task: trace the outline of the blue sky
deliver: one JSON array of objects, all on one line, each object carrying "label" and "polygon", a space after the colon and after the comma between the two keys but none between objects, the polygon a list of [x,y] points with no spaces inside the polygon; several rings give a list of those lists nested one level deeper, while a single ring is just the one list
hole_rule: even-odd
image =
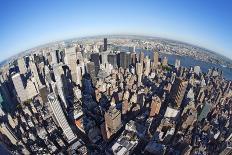
[{"label": "blue sky", "polygon": [[112,1],[108,0],[68,0],[70,1],[61,0],[0,0],[0,61],[22,51],[36,46],[54,41],[79,37],[106,34],[136,34],[163,37],[187,42],[201,46],[215,51],[232,59],[232,1],[220,0],[130,0],[116,0]]}]

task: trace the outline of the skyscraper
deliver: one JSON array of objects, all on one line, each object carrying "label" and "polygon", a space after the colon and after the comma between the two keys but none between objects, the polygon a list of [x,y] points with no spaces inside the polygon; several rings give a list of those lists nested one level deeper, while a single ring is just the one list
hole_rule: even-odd
[{"label": "skyscraper", "polygon": [[137,60],[136,59],[136,54],[137,53],[133,52],[131,54],[131,64],[134,65],[135,65]]},{"label": "skyscraper", "polygon": [[121,125],[121,113],[120,111],[116,109],[116,107],[111,105],[109,109],[105,114],[104,117],[105,115],[105,124],[107,135],[107,137],[108,139],[120,129]]},{"label": "skyscraper", "polygon": [[52,65],[59,63],[59,57],[58,59],[59,55],[59,50],[55,50],[55,51],[50,52],[50,54],[52,58],[51,66]]},{"label": "skyscraper", "polygon": [[188,83],[188,81],[185,81],[180,78],[176,78],[174,83],[172,87],[170,92],[172,93],[170,93],[171,101],[176,105],[174,106],[180,107],[181,104],[185,94]]},{"label": "skyscraper", "polygon": [[120,67],[124,68],[128,68],[131,63],[131,57],[129,52],[120,52]]},{"label": "skyscraper", "polygon": [[147,56],[144,61],[145,65],[145,70],[144,74],[147,76],[148,76],[150,72],[150,67],[151,69],[150,64],[150,60]]},{"label": "skyscraper", "polygon": [[144,61],[144,56],[145,58],[144,53],[145,52],[140,52],[139,62],[143,65]]},{"label": "skyscraper", "polygon": [[22,79],[19,73],[17,73],[13,75],[12,78],[13,83],[17,94],[19,98],[20,102],[24,102],[28,99],[26,90],[23,83]]},{"label": "skyscraper", "polygon": [[108,57],[108,61],[110,65],[111,64],[113,67],[117,67],[117,55],[113,53],[111,53],[106,57]]},{"label": "skyscraper", "polygon": [[6,112],[11,112],[14,108],[15,106],[11,98],[10,97],[9,93],[6,87],[0,82],[0,108],[4,109],[2,110]]},{"label": "skyscraper", "polygon": [[100,57],[99,53],[92,53],[91,56],[91,61],[94,62],[95,70],[95,75],[97,75],[100,69]]},{"label": "skyscraper", "polygon": [[136,71],[138,78],[138,85],[140,85],[142,80],[143,67],[141,63],[136,63]]},{"label": "skyscraper", "polygon": [[105,68],[107,63],[108,65],[108,53],[110,52],[106,51],[104,52],[102,52],[100,53],[101,57],[101,63]]},{"label": "skyscraper", "polygon": [[152,117],[153,117],[158,114],[159,114],[160,109],[161,105],[161,101],[159,97],[157,96],[153,97],[152,96],[152,100],[150,108],[150,112],[149,116]]},{"label": "skyscraper", "polygon": [[17,145],[18,140],[19,141],[17,137],[13,132],[9,125],[3,122],[0,124],[0,132],[6,136],[11,142],[12,144]]},{"label": "skyscraper", "polygon": [[51,109],[54,115],[54,118],[57,120],[54,122],[58,122],[58,124],[61,128],[62,129],[65,136],[66,136],[67,140],[69,143],[76,139],[76,135],[73,132],[67,121],[67,120],[61,106],[57,97],[54,93],[50,93],[48,96],[48,100],[50,104]]},{"label": "skyscraper", "polygon": [[88,62],[87,65],[87,71],[89,74],[92,80],[92,83],[95,84],[96,82],[96,74],[95,69],[94,62]]},{"label": "skyscraper", "polygon": [[104,38],[104,51],[107,51],[107,38]]},{"label": "skyscraper", "polygon": [[131,47],[129,47],[129,52],[131,53],[135,53],[135,46]]},{"label": "skyscraper", "polygon": [[154,68],[157,68],[158,66],[159,59],[159,55],[157,51],[155,50],[153,53],[153,64]]},{"label": "skyscraper", "polygon": [[175,64],[175,68],[178,69],[179,69],[180,65],[180,60],[176,59]]},{"label": "skyscraper", "polygon": [[207,102],[203,105],[203,106],[201,110],[197,120],[200,121],[205,118],[206,118],[208,114],[211,110],[212,106],[213,105]]},{"label": "skyscraper", "polygon": [[77,77],[76,78],[77,72],[77,58],[76,51],[76,47],[73,47],[69,48],[65,48],[65,62],[71,71],[72,81],[76,83]]},{"label": "skyscraper", "polygon": [[61,64],[57,65],[59,64],[53,66],[53,71],[55,76],[56,84],[57,91],[61,99],[65,106],[66,109],[68,107],[67,102],[65,97],[66,95],[65,90],[66,92],[66,89],[64,83],[65,78],[64,77],[64,72]]},{"label": "skyscraper", "polygon": [[17,60],[17,61],[20,73],[20,74],[24,74],[28,71],[27,70],[24,58],[22,57]]}]

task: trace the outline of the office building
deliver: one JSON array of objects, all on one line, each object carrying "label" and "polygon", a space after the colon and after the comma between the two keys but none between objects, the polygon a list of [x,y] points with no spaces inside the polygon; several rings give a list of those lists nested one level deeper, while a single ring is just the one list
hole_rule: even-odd
[{"label": "office building", "polygon": [[131,55],[131,64],[134,65],[135,65],[137,61],[136,57],[136,53],[134,52],[132,52]]},{"label": "office building", "polygon": [[108,63],[108,53],[110,52],[107,51],[102,52],[100,53],[101,57],[101,63],[104,68],[105,68]]},{"label": "office building", "polygon": [[58,58],[59,54],[59,50],[54,50],[56,51],[52,51],[50,54],[52,59],[51,64],[52,65],[59,63],[59,59]]},{"label": "office building", "polygon": [[121,127],[121,113],[118,109],[117,110],[115,106],[111,105],[107,112],[106,111],[104,116],[105,118],[105,128],[107,135],[107,137],[108,139],[112,137],[111,136],[117,132]]},{"label": "office building", "polygon": [[120,67],[124,68],[128,68],[131,63],[131,57],[129,52],[120,52]]},{"label": "office building", "polygon": [[200,121],[203,119],[205,119],[210,111],[211,111],[212,105],[211,103],[207,102],[206,101],[202,108],[198,116],[197,120]]},{"label": "office building", "polygon": [[15,106],[14,102],[10,96],[9,92],[5,84],[5,83],[0,81],[0,108],[5,112],[12,112],[14,109],[16,105]]},{"label": "office building", "polygon": [[32,62],[32,58],[29,63],[29,64],[31,71],[32,74],[36,81],[36,86],[37,88],[41,86],[42,86],[41,80],[40,80],[37,68],[34,62],[33,60]]},{"label": "office building", "polygon": [[66,109],[68,107],[66,99],[66,97],[64,97],[68,94],[66,92],[67,88],[65,84],[65,81],[66,79],[64,75],[64,71],[62,67],[63,65],[61,64],[57,65],[59,64],[53,66],[53,70],[56,82],[56,86],[58,94],[60,97]]},{"label": "office building", "polygon": [[174,103],[175,106],[180,107],[181,104],[183,100],[186,90],[186,89],[188,85],[188,81],[185,81],[180,78],[176,78],[174,83],[172,87],[170,92],[171,102]]},{"label": "office building", "polygon": [[96,74],[94,62],[88,62],[87,65],[87,71],[91,78],[92,79],[92,83],[95,84],[96,82]]},{"label": "office building", "polygon": [[100,57],[99,53],[92,53],[91,56],[91,62],[94,62],[95,70],[95,75],[97,76],[98,73],[100,69]]},{"label": "office building", "polygon": [[13,83],[18,97],[20,101],[20,102],[24,102],[28,99],[27,94],[27,92],[25,88],[20,74],[18,73],[17,73],[13,75],[12,78]]},{"label": "office building", "polygon": [[144,75],[148,76],[150,73],[151,68],[150,65],[150,60],[147,56],[144,61],[145,67]]},{"label": "office building", "polygon": [[0,132],[6,136],[10,141],[12,144],[17,145],[18,140],[19,142],[18,138],[14,133],[9,125],[3,122],[0,124]]},{"label": "office building", "polygon": [[108,58],[109,65],[110,63],[114,68],[118,67],[117,64],[117,55],[113,53],[111,53],[107,56]]},{"label": "office building", "polygon": [[138,78],[138,84],[140,85],[142,81],[143,67],[141,63],[136,63],[136,71]]},{"label": "office building", "polygon": [[145,58],[144,52],[140,52],[139,62],[143,65],[144,61],[144,56]]},{"label": "office building", "polygon": [[71,72],[72,81],[75,83],[76,83],[77,77],[77,70],[76,72],[77,68],[77,58],[76,51],[76,47],[72,47],[70,48],[65,48],[65,62],[69,68]]},{"label": "office building", "polygon": [[159,60],[159,56],[158,51],[155,50],[153,53],[153,64],[154,68],[157,68],[158,66]]},{"label": "office building", "polygon": [[69,143],[76,139],[76,135],[73,132],[67,120],[63,111],[60,103],[57,97],[54,93],[50,93],[48,96],[48,100],[53,114],[56,121],[54,122],[58,122],[58,124],[61,128],[63,132],[67,139],[68,144]]},{"label": "office building", "polygon": [[20,73],[20,74],[24,74],[28,71],[27,70],[24,58],[22,57],[17,60],[17,61]]},{"label": "office building", "polygon": [[107,46],[108,42],[107,44],[107,38],[104,38],[104,48],[103,46],[104,49],[102,50],[107,51]]},{"label": "office building", "polygon": [[36,89],[35,84],[35,80],[31,79],[33,80],[30,79],[28,80],[27,81],[26,89],[27,97],[28,99],[32,99],[34,97],[38,94],[38,89]]},{"label": "office building", "polygon": [[152,96],[152,100],[150,108],[150,112],[149,116],[152,117],[153,117],[159,114],[159,113],[161,106],[161,101],[159,97],[158,96],[154,96],[153,98]]}]

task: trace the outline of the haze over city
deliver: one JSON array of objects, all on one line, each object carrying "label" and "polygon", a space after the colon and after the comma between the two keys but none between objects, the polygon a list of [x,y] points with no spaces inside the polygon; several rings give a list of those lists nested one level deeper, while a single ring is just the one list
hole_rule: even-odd
[{"label": "haze over city", "polygon": [[226,0],[220,1],[214,0],[198,1],[160,1],[144,1],[109,1],[105,0],[97,1],[52,1],[21,1],[11,0],[13,1],[2,0],[0,7],[0,17],[1,21],[0,28],[0,40],[1,44],[0,49],[1,55],[0,62],[13,55],[36,46],[54,41],[86,36],[114,34],[136,34],[161,37],[182,41],[201,46],[219,53],[232,59],[231,53],[232,45],[232,34],[231,30],[232,24],[232,2]]}]

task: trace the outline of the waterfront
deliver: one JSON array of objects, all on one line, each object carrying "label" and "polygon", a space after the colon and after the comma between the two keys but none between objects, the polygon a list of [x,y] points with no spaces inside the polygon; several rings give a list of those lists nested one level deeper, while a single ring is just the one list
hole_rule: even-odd
[{"label": "waterfront", "polygon": [[[222,65],[209,63],[194,59],[191,57],[187,56],[183,56],[173,55],[165,54],[161,53],[160,56],[162,59],[165,55],[168,59],[168,63],[174,65],[176,59],[179,59],[181,63],[181,66],[188,67],[200,66],[201,70],[201,71],[206,72],[211,68],[218,68],[223,71],[223,76],[228,80],[232,80],[232,69],[227,67],[223,67]],[[152,57],[152,51],[148,50],[143,50],[145,54],[146,55],[150,56],[151,59]],[[140,50],[142,49],[137,49],[138,52],[142,51]]]}]

